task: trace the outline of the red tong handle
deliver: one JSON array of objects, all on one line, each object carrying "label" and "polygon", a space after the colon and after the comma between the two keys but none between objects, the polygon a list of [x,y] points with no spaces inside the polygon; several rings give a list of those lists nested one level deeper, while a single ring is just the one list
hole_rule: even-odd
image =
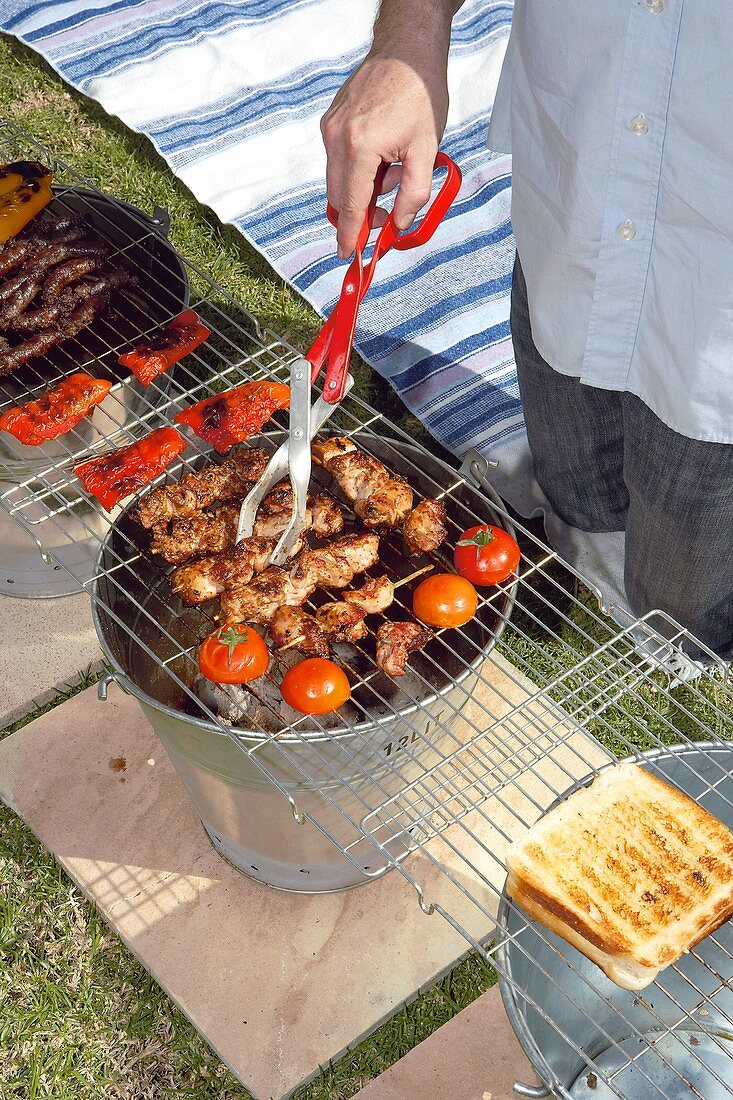
[{"label": "red tong handle", "polygon": [[[401,234],[395,227],[390,213],[382,233],[388,224],[396,239],[383,248],[381,254],[387,251],[388,247],[404,250],[424,244],[430,239],[450,207],[460,188],[462,180],[462,175],[457,165],[444,152],[438,152],[434,165],[434,172],[445,167],[447,171],[446,177],[437,194],[415,228]],[[390,165],[382,162],[375,177],[375,185],[365,221],[360,232],[357,246],[365,247],[372,225],[374,215],[385,174]],[[327,206],[327,216],[332,225],[337,227],[339,218],[338,213],[329,202]]]},{"label": "red tong handle", "polygon": [[[363,250],[367,244],[384,178],[389,165],[383,162],[376,173],[373,192],[364,222],[360,230],[354,257],[346,272],[339,300],[306,356],[312,365],[311,382],[315,382],[326,363],[326,372],[323,393],[326,403],[335,403],[343,399],[359,306],[371,284],[377,261],[391,248],[404,250],[424,244],[431,238],[457,194],[462,180],[461,173],[457,166],[446,154],[438,152],[433,170],[444,168],[448,171],[439,191],[416,227],[403,233],[397,229],[390,214],[381,229],[370,259],[365,266],[363,259]],[[334,226],[338,224],[338,214],[329,202],[326,215]]]}]

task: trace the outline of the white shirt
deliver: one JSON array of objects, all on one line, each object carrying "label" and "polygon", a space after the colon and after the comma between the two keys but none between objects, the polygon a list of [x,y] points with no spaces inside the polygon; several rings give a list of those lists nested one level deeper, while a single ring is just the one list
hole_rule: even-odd
[{"label": "white shirt", "polygon": [[552,367],[593,386],[636,393],[671,429],[700,440],[733,443],[733,0],[515,0],[512,28],[489,131],[489,147],[513,154],[512,220],[527,285],[533,336],[538,350]]}]

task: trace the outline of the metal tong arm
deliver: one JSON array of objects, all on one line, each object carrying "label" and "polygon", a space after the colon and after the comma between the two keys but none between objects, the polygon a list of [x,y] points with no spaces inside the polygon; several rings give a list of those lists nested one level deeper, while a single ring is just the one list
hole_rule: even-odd
[{"label": "metal tong arm", "polygon": [[290,388],[289,436],[287,441],[288,471],[292,489],[293,503],[290,518],[277,543],[270,558],[270,565],[281,565],[290,556],[304,528],[311,469],[311,394],[310,365],[307,360],[296,360],[291,367]]},{"label": "metal tong arm", "polygon": [[[242,502],[236,539],[236,544],[252,535],[258,507],[265,496],[276,483],[288,475],[288,461],[289,439],[286,439],[275,452],[259,480]],[[327,403],[321,395],[313,404],[310,411],[310,438],[312,439],[334,413],[335,405]],[[345,393],[349,393],[354,383],[353,376],[347,375]]]}]

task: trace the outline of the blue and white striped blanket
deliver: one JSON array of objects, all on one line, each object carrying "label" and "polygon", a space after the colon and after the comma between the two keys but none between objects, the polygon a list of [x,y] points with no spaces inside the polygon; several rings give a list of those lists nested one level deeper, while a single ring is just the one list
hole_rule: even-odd
[{"label": "blue and white striped blanket", "polygon": [[[334,232],[325,218],[325,160],[318,120],[368,45],[377,0],[35,0],[5,0],[0,8],[0,26],[39,52],[69,82],[133,128],[148,135],[174,171],[224,222],[234,223],[284,278],[297,288],[318,311],[327,315],[337,298],[345,266],[336,259]],[[361,312],[356,344],[363,356],[391,382],[412,410],[447,448],[459,455],[473,445],[487,452],[512,442],[523,448],[524,432],[508,327],[508,300],[513,252],[510,218],[509,158],[490,155],[485,146],[487,124],[511,20],[512,0],[468,0],[455,22],[449,72],[451,107],[444,147],[462,168],[465,183],[447,219],[429,245],[417,251],[389,254],[382,262]]]},{"label": "blue and white striped blanket", "polygon": [[[345,266],[335,258],[335,235],[325,216],[325,158],[318,121],[340,85],[367,49],[377,0],[2,0],[0,27],[38,51],[65,79],[134,129],[148,135],[175,173],[223,220],[236,226],[284,277],[322,314],[328,314],[337,299]],[[390,381],[416,415],[449,450],[460,456],[472,446],[500,461],[492,479],[500,493],[526,516],[544,513],[554,546],[602,591],[607,604],[624,608],[622,535],[583,534],[559,522],[534,479],[521,410],[508,323],[510,283],[514,252],[510,221],[510,159],[491,155],[485,145],[487,126],[511,20],[512,0],[467,0],[454,22],[449,69],[451,107],[443,147],[461,167],[465,179],[459,197],[431,242],[421,250],[387,254],[361,309],[356,344],[363,356]]]}]

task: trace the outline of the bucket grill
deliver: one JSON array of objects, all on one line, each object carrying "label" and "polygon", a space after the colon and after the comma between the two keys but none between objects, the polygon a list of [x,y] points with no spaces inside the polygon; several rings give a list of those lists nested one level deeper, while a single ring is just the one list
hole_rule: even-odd
[{"label": "bucket grill", "polygon": [[[518,583],[485,592],[477,628],[446,632],[415,662],[411,680],[395,689],[405,698],[387,698],[366,646],[350,651],[357,713],[336,729],[300,716],[282,729],[282,714],[270,728],[246,718],[248,730],[227,726],[191,689],[193,638],[180,637],[138,600],[141,585],[151,581],[151,600],[171,605],[166,582],[123,513],[107,537],[94,583],[52,548],[48,561],[63,565],[94,600],[95,614],[123,647],[132,647],[155,671],[156,687],[172,704],[193,742],[204,725],[217,729],[217,750],[245,760],[265,793],[278,789],[297,821],[307,820],[366,880],[396,866],[415,890],[425,913],[439,913],[497,966],[511,1020],[547,1087],[524,1095],[666,1097],[729,1095],[733,1069],[733,947],[730,924],[718,930],[628,1004],[594,967],[526,916],[503,896],[503,850],[570,789],[624,755],[664,770],[731,825],[733,821],[731,776],[733,697],[724,666],[710,654],[711,670],[692,683],[672,690],[666,662],[695,640],[661,612],[614,626],[575,587],[579,577],[529,530],[519,526],[524,550]],[[127,382],[120,382],[104,405],[111,424],[93,447],[100,450],[129,441],[172,415],[182,403],[245,379],[286,378],[296,351],[260,327],[236,302],[191,264],[185,267],[193,288],[191,304],[212,329],[212,339],[171,372],[169,390],[132,420],[122,413]],[[447,498],[451,545],[464,527],[485,520],[486,507],[504,527],[512,523],[488,486],[484,459],[471,453],[458,473],[437,460],[365,403],[350,396],[336,415],[339,430],[404,474],[424,493]],[[75,447],[88,445],[76,429],[26,475],[9,483],[0,494],[0,504],[43,548],[64,535],[69,516],[99,547],[102,543],[96,509],[70,471]],[[0,143],[3,159],[40,158],[53,166],[57,183],[77,187],[73,172],[20,132],[7,126]],[[453,884],[474,917],[425,896],[424,861]],[[202,462],[205,446],[196,442],[165,476],[173,479]],[[372,735],[376,707],[404,733],[378,741]],[[153,720],[159,701],[135,684],[133,668],[124,679]],[[439,669],[450,691],[437,718],[425,701],[440,692]],[[184,628],[198,639],[211,610],[204,606]],[[26,384],[49,384],[43,363]],[[259,701],[263,717],[275,709],[272,697]],[[106,338],[115,355],[128,340]],[[500,633],[515,599],[511,623]]]},{"label": "bucket grill", "polygon": [[[394,619],[415,621],[401,588],[386,613],[369,616],[366,638],[361,642],[336,644],[338,659],[350,673],[353,700],[335,716],[323,716],[318,721],[287,708],[283,713],[279,689],[280,674],[302,656],[295,651],[272,653],[276,673],[265,676],[273,692],[254,685],[247,692],[258,700],[258,718],[253,726],[251,710],[243,725],[277,735],[287,726],[299,732],[357,724],[377,717],[384,721],[405,708],[414,707],[447,687],[460,685],[500,635],[511,608],[513,585],[498,586],[473,620],[455,637],[453,631],[435,630],[435,637],[420,651],[410,656],[405,677],[393,679],[378,670],[373,659],[376,633],[374,622]],[[137,685],[146,684],[146,691],[165,704],[202,718],[206,716],[191,696],[175,689],[169,677],[162,672],[152,687],[149,656],[134,644],[134,638],[144,637],[166,668],[174,669],[188,687],[194,689],[196,651],[202,638],[216,628],[216,600],[188,609],[171,593],[169,577],[172,570],[146,552],[147,535],[128,516],[120,517],[102,553],[99,574],[115,581],[100,593],[105,601],[114,603],[122,589],[121,604],[129,600],[134,617],[131,634],[116,631],[111,655]],[[453,521],[448,551],[407,559],[399,532],[388,532],[382,537],[379,562],[363,576],[387,574],[395,581],[412,574],[426,562],[439,569],[450,568],[450,548],[463,530]],[[361,446],[388,462],[394,471],[410,476],[413,487],[427,496],[438,484],[430,478],[430,460],[409,444],[399,455],[378,436],[365,431],[353,434]],[[484,522],[497,522],[497,515],[480,496],[458,481],[437,493],[454,509],[470,495],[471,518],[479,508]],[[314,613],[320,604],[338,596],[337,590],[320,588],[302,606]],[[282,440],[282,433],[271,433],[250,442],[273,452]],[[313,491],[333,489],[329,476],[316,468],[312,481]],[[346,532],[357,529],[358,519],[344,506]],[[468,684],[457,707],[472,694]],[[432,471],[436,478],[444,473],[436,466]],[[426,463],[421,470],[414,461]]]}]

